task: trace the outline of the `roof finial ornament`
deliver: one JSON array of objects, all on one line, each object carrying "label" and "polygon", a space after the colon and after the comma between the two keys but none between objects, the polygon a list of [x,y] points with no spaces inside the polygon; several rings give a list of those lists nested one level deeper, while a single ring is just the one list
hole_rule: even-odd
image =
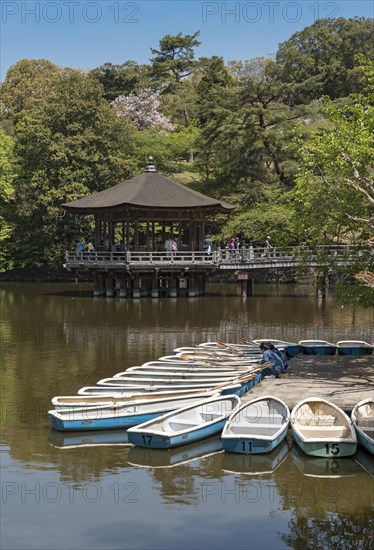
[{"label": "roof finial ornament", "polygon": [[157,172],[157,171],[154,165],[154,160],[152,156],[149,156],[148,159],[148,164],[145,168],[145,172]]}]

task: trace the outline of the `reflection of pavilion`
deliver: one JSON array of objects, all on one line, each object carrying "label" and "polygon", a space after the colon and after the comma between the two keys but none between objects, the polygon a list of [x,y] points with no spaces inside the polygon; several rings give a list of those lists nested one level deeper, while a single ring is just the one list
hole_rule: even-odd
[{"label": "reflection of pavilion", "polygon": [[[95,294],[113,296],[117,278],[120,282],[120,295],[138,297],[142,295],[149,295],[157,297],[162,292],[172,297],[181,294],[180,278],[185,279],[187,295],[194,296],[203,293],[206,274],[216,268],[204,253],[205,223],[207,218],[219,214],[229,214],[235,206],[219,200],[208,197],[159,174],[154,166],[152,156],[144,173],[111,188],[82,199],[62,205],[65,210],[76,215],[90,215],[94,217],[95,229],[95,252],[77,253],[75,258],[67,254],[67,268],[75,268],[79,265],[93,274],[95,279]],[[140,266],[129,264],[126,254],[130,253],[154,253],[149,262]],[[177,243],[177,252],[165,249],[165,244],[170,238]],[[175,259],[183,253],[187,256],[181,267]]]}]

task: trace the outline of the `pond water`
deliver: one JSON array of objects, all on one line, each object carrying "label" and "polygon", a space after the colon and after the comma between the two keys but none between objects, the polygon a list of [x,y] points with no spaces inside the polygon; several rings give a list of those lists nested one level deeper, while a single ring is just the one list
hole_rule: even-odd
[{"label": "pond water", "polygon": [[335,548],[372,548],[374,475],[372,457],[361,449],[352,459],[312,459],[299,452],[290,438],[270,456],[241,457],[221,452],[219,437],[169,451],[155,451],[128,446],[125,431],[67,434],[56,433],[51,429],[46,416],[53,395],[74,395],[79,388],[133,366],[171,353],[173,348],[218,339],[233,341],[265,337],[294,341],[317,338],[332,341],[351,339],[373,341],[373,310],[339,306],[332,297],[318,302],[311,288],[299,286],[256,286],[254,298],[241,299],[236,285],[208,284],[208,295],[200,298],[121,300],[93,298],[86,285],[38,284],[0,284],[1,438],[1,550],[38,549],[220,549]]}]

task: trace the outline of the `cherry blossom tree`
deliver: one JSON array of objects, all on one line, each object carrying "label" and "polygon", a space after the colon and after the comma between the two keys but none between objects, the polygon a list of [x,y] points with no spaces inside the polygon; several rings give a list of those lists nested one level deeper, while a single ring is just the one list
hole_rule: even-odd
[{"label": "cherry blossom tree", "polygon": [[149,89],[145,89],[136,94],[132,93],[126,96],[118,96],[111,104],[116,111],[118,116],[128,118],[130,121],[138,130],[143,131],[147,129],[157,127],[166,131],[172,131],[174,127],[170,120],[163,114],[159,112],[160,102],[156,93]]}]

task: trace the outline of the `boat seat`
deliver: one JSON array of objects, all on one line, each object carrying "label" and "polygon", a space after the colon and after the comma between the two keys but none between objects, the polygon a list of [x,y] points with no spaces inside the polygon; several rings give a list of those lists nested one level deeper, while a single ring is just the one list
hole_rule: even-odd
[{"label": "boat seat", "polygon": [[279,430],[281,426],[280,424],[276,425],[265,424],[261,425],[257,424],[255,425],[244,425],[246,426],[233,425],[230,429],[231,433],[240,435],[241,434],[245,435],[262,436],[270,436],[274,434]]},{"label": "boat seat", "polygon": [[253,426],[265,424],[273,425],[280,424],[284,421],[284,417],[280,414],[272,414],[272,415],[268,417],[264,416],[264,417],[259,416],[258,415],[257,420],[255,415],[251,416],[250,414],[248,417],[243,416],[244,423],[240,422],[239,425],[244,425],[244,426],[248,424]]},{"label": "boat seat", "polygon": [[196,424],[193,424],[189,422],[183,421],[175,421],[177,422],[171,421],[173,422],[169,422],[169,429],[173,431],[178,431],[196,427]]},{"label": "boat seat", "polygon": [[374,419],[372,418],[359,418],[358,421],[357,425],[361,428],[369,428],[374,429]]},{"label": "boat seat", "polygon": [[311,417],[306,417],[304,418],[302,417],[298,419],[298,424],[302,425],[303,426],[311,426],[313,427],[317,425],[318,426],[333,426],[336,419],[336,417],[332,415],[316,415]]},{"label": "boat seat", "polygon": [[219,419],[223,419],[223,415],[220,413],[200,413],[200,415],[203,421],[208,422],[210,422]]},{"label": "boat seat", "polygon": [[302,426],[300,432],[309,438],[319,438],[326,439],[344,437],[349,436],[351,432],[347,426],[341,426],[338,425],[334,426]]}]

